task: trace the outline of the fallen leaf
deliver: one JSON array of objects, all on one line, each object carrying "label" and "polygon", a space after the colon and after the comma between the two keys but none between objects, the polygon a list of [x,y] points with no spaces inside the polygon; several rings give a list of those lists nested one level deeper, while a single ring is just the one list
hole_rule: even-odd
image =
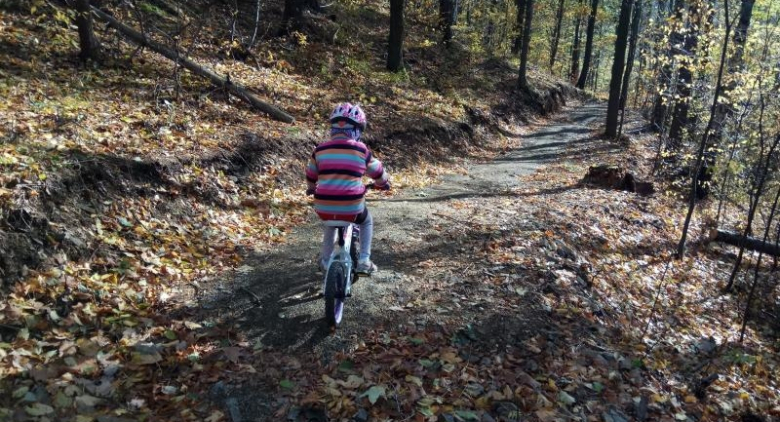
[{"label": "fallen leaf", "polygon": [[230,362],[237,364],[239,360],[240,356],[241,349],[237,347],[225,347],[224,349],[223,347],[223,352]]},{"label": "fallen leaf", "polygon": [[575,398],[564,391],[560,391],[558,397],[559,402],[560,402],[566,405],[571,405],[577,402]]},{"label": "fallen leaf", "polygon": [[54,408],[48,405],[41,403],[35,403],[31,405],[26,407],[25,408],[26,413],[31,416],[42,416],[47,415],[54,412]]},{"label": "fallen leaf", "polygon": [[381,386],[374,385],[361,395],[361,397],[367,397],[369,401],[372,405],[376,403],[379,397],[385,397],[385,387]]},{"label": "fallen leaf", "polygon": [[218,410],[214,410],[204,421],[207,422],[219,422],[223,420],[225,416],[222,412]]}]

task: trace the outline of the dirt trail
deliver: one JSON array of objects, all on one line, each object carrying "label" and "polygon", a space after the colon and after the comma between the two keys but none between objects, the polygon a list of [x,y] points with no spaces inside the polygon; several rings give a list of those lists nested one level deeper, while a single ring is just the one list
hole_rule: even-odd
[{"label": "dirt trail", "polygon": [[[224,285],[223,297],[245,296],[244,301],[256,303],[238,317],[239,323],[253,344],[302,356],[314,353],[325,361],[335,353],[352,351],[363,334],[378,327],[390,328],[404,323],[420,327],[446,319],[463,318],[463,312],[450,312],[434,306],[421,306],[401,312],[402,308],[426,295],[426,286],[437,274],[417,271],[421,262],[429,261],[436,268],[436,262],[464,252],[443,238],[439,239],[433,226],[459,224],[442,217],[457,212],[452,203],[459,201],[487,201],[491,198],[507,199],[513,196],[510,189],[522,183],[521,176],[531,174],[546,163],[561,158],[569,144],[588,138],[591,130],[588,125],[604,115],[603,104],[589,103],[566,109],[554,118],[552,123],[522,137],[522,146],[490,162],[470,166],[466,175],[447,176],[440,184],[425,189],[405,192],[400,196],[387,199],[369,198],[369,206],[376,223],[373,259],[381,270],[370,279],[362,279],[355,285],[353,297],[347,305],[344,322],[335,335],[331,335],[324,321],[322,300],[315,295],[320,286],[320,277],[315,272],[315,258],[318,252],[322,229],[314,218],[306,225],[296,229],[285,244],[272,253],[251,257],[240,270],[236,279]],[[253,400],[247,400],[241,411],[256,415],[262,414],[256,394]],[[469,265],[467,256],[461,268],[448,268],[438,273],[443,277],[451,277]]]}]

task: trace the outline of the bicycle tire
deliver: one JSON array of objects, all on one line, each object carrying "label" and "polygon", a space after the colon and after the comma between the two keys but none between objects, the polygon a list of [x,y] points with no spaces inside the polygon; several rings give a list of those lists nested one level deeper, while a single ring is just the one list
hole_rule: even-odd
[{"label": "bicycle tire", "polygon": [[344,269],[342,265],[338,263],[333,263],[328,271],[325,288],[325,318],[329,327],[334,328],[340,324],[343,316],[343,310],[345,295],[345,278]]}]

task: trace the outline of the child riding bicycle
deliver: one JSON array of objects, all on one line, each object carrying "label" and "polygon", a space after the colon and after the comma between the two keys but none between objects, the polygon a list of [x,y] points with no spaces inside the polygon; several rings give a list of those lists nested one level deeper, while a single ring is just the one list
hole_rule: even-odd
[{"label": "child riding bicycle", "polygon": [[[358,264],[356,270],[358,274],[369,275],[378,269],[370,260],[373,231],[373,219],[366,206],[364,198],[366,188],[361,180],[364,175],[374,179],[376,188],[382,190],[390,190],[390,184],[381,162],[373,156],[371,150],[359,140],[367,125],[366,114],[359,106],[341,102],[330,115],[331,131],[330,140],[318,145],[312,154],[306,167],[307,193],[314,195],[315,211],[322,220],[337,220],[354,222],[360,226]],[[336,228],[325,226],[319,265],[324,270],[333,251]]]}]

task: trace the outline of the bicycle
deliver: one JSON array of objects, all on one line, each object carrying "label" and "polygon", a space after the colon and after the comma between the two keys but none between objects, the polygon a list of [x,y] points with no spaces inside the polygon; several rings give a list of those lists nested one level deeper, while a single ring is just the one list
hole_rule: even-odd
[{"label": "bicycle", "polygon": [[[343,318],[344,306],[347,298],[351,297],[352,286],[361,275],[357,273],[360,225],[348,221],[330,220],[323,222],[327,227],[337,227],[337,237],[338,245],[334,250],[328,260],[323,281],[323,295],[325,302],[325,319],[331,329],[338,328]],[[366,190],[374,189],[374,184],[367,184]]]}]

